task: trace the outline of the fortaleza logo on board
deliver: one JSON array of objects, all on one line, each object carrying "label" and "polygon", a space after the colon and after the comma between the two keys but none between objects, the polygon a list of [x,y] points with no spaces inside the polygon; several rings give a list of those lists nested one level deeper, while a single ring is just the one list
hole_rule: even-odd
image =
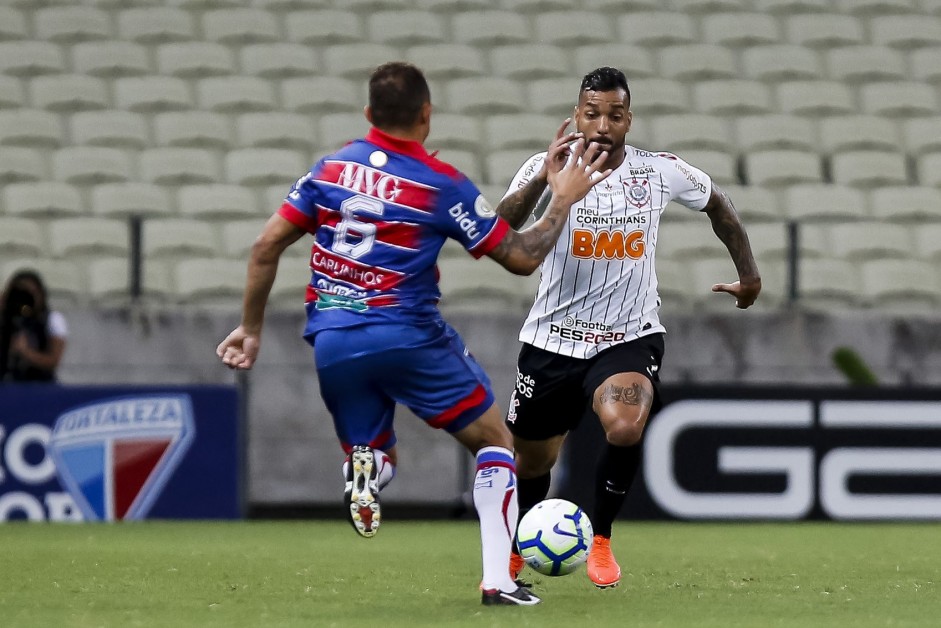
[{"label": "fortaleza logo on board", "polygon": [[60,482],[72,496],[86,520],[135,520],[145,518],[195,438],[192,404],[188,394],[168,394],[119,398],[77,407],[66,412],[57,419],[47,449],[54,460]]}]

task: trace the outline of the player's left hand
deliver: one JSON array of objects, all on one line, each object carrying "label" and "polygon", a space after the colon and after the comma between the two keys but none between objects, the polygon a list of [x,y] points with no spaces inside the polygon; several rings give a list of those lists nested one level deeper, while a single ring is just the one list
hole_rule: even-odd
[{"label": "player's left hand", "polygon": [[221,358],[223,363],[234,369],[250,369],[257,357],[260,347],[260,336],[256,334],[250,334],[240,325],[228,335],[218,346],[216,350],[217,356]]},{"label": "player's left hand", "polygon": [[737,281],[733,283],[721,283],[713,285],[712,292],[722,292],[730,294],[736,298],[735,306],[740,309],[746,309],[753,305],[759,294],[761,289],[761,279],[756,280],[742,281]]}]

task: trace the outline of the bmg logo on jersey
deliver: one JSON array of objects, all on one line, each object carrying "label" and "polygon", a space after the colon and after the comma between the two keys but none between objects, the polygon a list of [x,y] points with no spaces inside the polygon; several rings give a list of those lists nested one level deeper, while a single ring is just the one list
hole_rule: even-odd
[{"label": "bmg logo on jersey", "polygon": [[635,230],[628,233],[619,230],[594,232],[586,229],[572,229],[571,250],[573,257],[587,259],[621,259],[628,258],[636,260],[642,258],[646,250],[646,245],[644,241],[644,230]]},{"label": "bmg logo on jersey", "polygon": [[47,448],[54,461],[61,483],[74,499],[86,520],[134,520],[144,518],[166,485],[194,439],[195,431],[191,398],[185,394],[163,394],[120,398],[81,406],[67,411],[56,420]]}]

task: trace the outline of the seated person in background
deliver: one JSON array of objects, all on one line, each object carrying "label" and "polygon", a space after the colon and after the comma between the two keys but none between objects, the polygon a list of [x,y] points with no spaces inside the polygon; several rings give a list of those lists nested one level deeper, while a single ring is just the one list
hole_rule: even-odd
[{"label": "seated person in background", "polygon": [[56,371],[64,353],[68,332],[66,320],[59,311],[50,311],[45,286],[39,274],[31,270],[19,270],[10,278],[0,298],[0,381],[55,381]]}]

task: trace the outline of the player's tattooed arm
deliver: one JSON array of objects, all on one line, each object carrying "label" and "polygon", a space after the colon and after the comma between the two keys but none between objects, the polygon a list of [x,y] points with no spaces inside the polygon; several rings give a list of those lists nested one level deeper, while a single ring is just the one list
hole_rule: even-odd
[{"label": "player's tattooed arm", "polygon": [[713,292],[726,292],[736,297],[736,306],[744,310],[753,304],[761,289],[761,277],[751,249],[747,234],[737,212],[727,194],[719,186],[713,185],[713,189],[704,211],[710,219],[714,233],[726,245],[739,276],[739,281],[729,284],[716,284],[713,288]]},{"label": "player's tattooed arm", "polygon": [[519,229],[526,221],[529,215],[531,215],[539,199],[548,185],[548,178],[543,170],[521,188],[504,198],[496,207],[496,212],[502,217],[515,229]]}]

